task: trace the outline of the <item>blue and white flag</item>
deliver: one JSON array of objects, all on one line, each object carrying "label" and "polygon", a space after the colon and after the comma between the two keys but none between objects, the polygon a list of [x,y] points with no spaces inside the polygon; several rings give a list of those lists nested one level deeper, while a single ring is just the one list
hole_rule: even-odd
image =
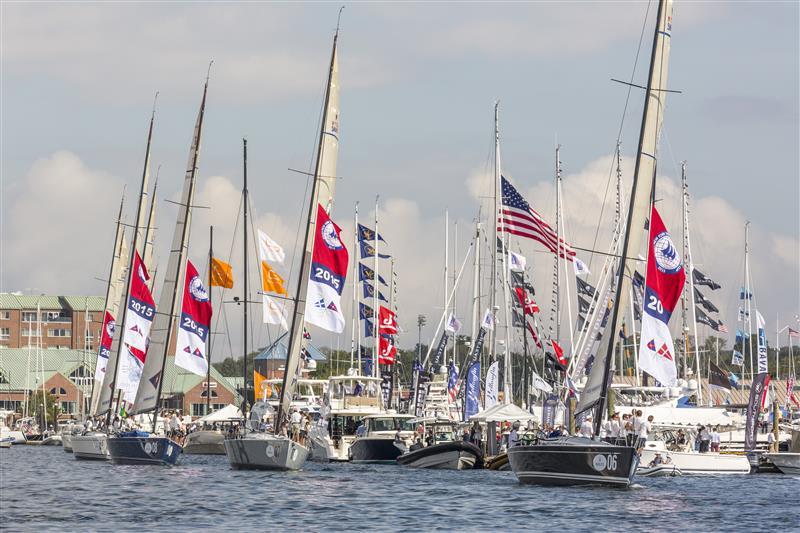
[{"label": "blue and white flag", "polygon": [[765,330],[765,321],[760,312],[756,310],[756,315],[758,330],[758,373],[760,374],[768,372],[768,365],[767,342]]},{"label": "blue and white flag", "polygon": [[[375,253],[375,249],[373,245],[363,240],[359,241],[361,256],[361,258],[374,257]],[[382,259],[387,259],[392,256],[386,254],[378,253],[378,257]]]},{"label": "blue and white flag", "polygon": [[365,321],[365,337],[374,337],[374,327],[372,322],[368,319],[364,319]]},{"label": "blue and white flag", "polygon": [[732,365],[741,366],[743,366],[744,361],[744,357],[742,353],[734,349],[733,351],[732,360]]},{"label": "blue and white flag", "polygon": [[453,313],[450,313],[445,326],[445,330],[454,334],[455,335],[460,331],[462,327],[462,323],[457,319]]},{"label": "blue and white flag", "polygon": [[359,303],[359,318],[363,320],[370,318],[374,318],[374,310],[369,306],[363,303]]},{"label": "blue and white flag", "polygon": [[494,361],[487,370],[486,378],[485,391],[484,408],[489,409],[498,403],[499,389],[499,361]]},{"label": "blue and white flag", "polygon": [[[363,285],[363,292],[364,298],[374,298],[375,294],[375,290],[373,286],[364,280]],[[382,293],[378,292],[378,299],[385,302],[389,302]]]},{"label": "blue and white flag", "polygon": [[[375,231],[359,223],[358,226],[358,237],[359,241],[374,241],[375,237]],[[379,241],[385,242],[382,236],[378,235]]]},{"label": "blue and white flag", "polygon": [[509,250],[509,257],[508,255],[509,263],[509,269],[512,271],[520,272],[525,270],[527,259],[522,255]]},{"label": "blue and white flag", "polygon": [[[365,265],[359,262],[359,281],[374,281],[375,275],[374,271]],[[381,284],[388,286],[386,282],[383,277],[379,275],[378,277]]]},{"label": "blue and white flag", "polygon": [[485,312],[481,322],[481,328],[490,331],[494,329],[494,316],[491,310],[487,309]]},{"label": "blue and white flag", "polygon": [[474,415],[478,413],[479,409],[480,381],[480,361],[475,361],[470,366],[467,372],[465,387],[466,388],[465,395],[464,420],[467,421]]}]

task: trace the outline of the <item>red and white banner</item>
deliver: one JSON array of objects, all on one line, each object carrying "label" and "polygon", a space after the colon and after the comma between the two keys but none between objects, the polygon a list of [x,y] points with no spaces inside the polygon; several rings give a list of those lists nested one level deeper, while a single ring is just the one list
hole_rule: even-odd
[{"label": "red and white banner", "polygon": [[390,309],[380,305],[379,312],[379,332],[385,334],[396,335],[398,332],[396,317],[396,313]]},{"label": "red and white banner", "polygon": [[206,356],[206,342],[208,338],[212,313],[212,307],[209,299],[209,295],[194,265],[187,260],[184,291],[182,303],[182,309],[177,337],[175,364],[197,375],[206,376],[208,371],[208,362]]},{"label": "red and white banner", "polygon": [[149,275],[138,253],[136,251],[134,260],[130,283],[130,288],[122,340],[124,348],[121,359],[118,377],[118,388],[124,392],[123,398],[130,403],[134,401],[141,376],[149,343],[149,334],[152,323],[155,317],[155,302],[146,283],[149,279]]},{"label": "red and white banner", "polygon": [[114,317],[106,310],[104,318],[101,335],[101,340],[95,372],[94,379],[102,383],[105,376],[110,354],[116,324]]},{"label": "red and white banner", "polygon": [[685,273],[681,257],[654,205],[651,209],[649,236],[649,247],[645,285],[645,299],[642,320],[641,342],[639,353],[639,367],[652,376],[663,386],[675,386],[677,382],[677,374],[674,345],[668,325],[670,318],[683,290],[685,279]]},{"label": "red and white banner", "polygon": [[556,341],[551,339],[550,343],[552,347],[555,361],[562,370],[566,370],[568,366],[568,362],[564,355],[563,349]]},{"label": "red and white banner", "polygon": [[336,333],[341,333],[344,329],[346,322],[341,309],[341,295],[345,283],[348,261],[348,253],[340,237],[341,230],[329,217],[321,205],[318,205],[318,211],[316,221],[316,230],[306,304],[305,317],[306,322]]},{"label": "red and white banner", "polygon": [[379,349],[378,360],[379,364],[390,365],[395,364],[395,360],[397,351],[396,347],[390,339],[382,335],[379,338]]},{"label": "red and white banner", "polygon": [[522,287],[515,287],[514,290],[518,300],[519,304],[523,309],[525,315],[529,315],[540,311],[539,307],[533,299],[528,293],[526,289]]}]

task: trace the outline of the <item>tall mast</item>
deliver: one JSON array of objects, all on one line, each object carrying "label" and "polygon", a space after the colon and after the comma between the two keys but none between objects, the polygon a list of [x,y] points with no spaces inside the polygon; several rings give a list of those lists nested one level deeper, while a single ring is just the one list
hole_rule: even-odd
[{"label": "tall mast", "polygon": [[374,224],[375,228],[374,245],[374,280],[373,303],[374,342],[373,363],[372,367],[373,377],[378,377],[380,336],[380,326],[379,309],[380,303],[378,297],[380,287],[379,282],[380,277],[379,270],[379,241],[378,237],[379,233],[378,212],[378,202],[379,198],[376,194]]},{"label": "tall mast", "polygon": [[750,283],[749,256],[750,251],[749,246],[749,235],[750,221],[746,221],[745,226],[745,261],[744,284],[744,300],[742,303],[742,308],[745,315],[742,319],[746,320],[747,326],[751,380],[755,378],[755,368],[754,364],[752,336],[753,332],[752,325],[752,308],[751,304],[752,298]]},{"label": "tall mast", "polygon": [[[452,312],[454,316],[457,316],[457,301],[456,280],[458,264],[457,248],[458,240],[458,221],[456,220],[454,224],[453,255],[453,271],[452,275],[454,291],[452,305]],[[452,359],[455,365],[455,363],[457,356],[457,331],[453,335]]]},{"label": "tall mast", "polygon": [[699,341],[696,316],[693,271],[693,259],[691,251],[689,220],[689,199],[688,184],[686,174],[686,161],[682,161],[681,166],[683,197],[684,237],[685,238],[684,261],[684,267],[686,271],[686,277],[689,281],[688,286],[688,298],[691,314],[691,322],[693,330],[694,340],[694,350],[695,370],[697,385],[697,404],[699,407],[702,403],[701,365],[700,358]]},{"label": "tall mast", "polygon": [[[352,370],[355,360],[355,353],[358,349],[358,372],[360,375],[361,369],[360,344],[360,328],[358,288],[359,284],[358,276],[359,254],[358,202],[356,202],[354,216],[354,228],[353,251],[354,256],[352,277],[353,281],[352,322],[350,367]],[[377,283],[374,288],[377,289]]]},{"label": "tall mast", "polygon": [[[247,412],[248,390],[247,384],[248,370],[247,358],[248,352],[248,312],[249,302],[248,273],[249,256],[248,251],[248,213],[249,195],[247,181],[247,139],[243,137],[243,187],[242,191],[243,205],[243,266],[244,270],[243,283],[243,377],[243,401],[241,410],[244,418],[247,419]],[[253,395],[257,394],[256,390]]]},{"label": "tall mast", "polygon": [[179,206],[167,267],[155,317],[151,330],[151,339],[138,387],[131,415],[153,411],[153,431],[155,432],[158,415],[158,410],[163,388],[166,363],[171,344],[179,300],[178,293],[182,291],[182,282],[185,271],[185,267],[191,223],[193,202],[197,175],[208,82],[208,75],[204,85],[202,99],[193,134]]},{"label": "tall mast", "polygon": [[[502,278],[504,317],[505,334],[504,345],[505,349],[504,362],[504,380],[503,378],[504,403],[508,404],[513,402],[513,385],[512,374],[510,333],[512,324],[509,314],[509,306],[508,259],[508,247],[509,241],[507,232],[503,231],[501,252]],[[499,122],[495,122],[498,132],[496,136],[496,163],[495,168],[496,176],[496,183],[500,182],[502,176],[499,143]],[[498,211],[495,211],[496,219],[504,220],[504,217],[498,217]],[[494,245],[495,251],[497,248],[497,244],[495,241]],[[496,323],[494,328],[497,329]]]},{"label": "tall mast", "polygon": [[[315,169],[309,201],[303,253],[295,298],[295,307],[289,334],[290,338],[288,349],[280,401],[276,415],[275,432],[279,430],[282,422],[287,416],[296,382],[294,380],[299,364],[303,338],[302,332],[304,323],[305,307],[314,242],[316,222],[317,205],[321,204],[329,210],[333,201],[339,126],[338,114],[338,78],[337,55],[338,26],[334,37],[320,132]],[[378,279],[376,271],[375,276],[376,292]]]},{"label": "tall mast", "polygon": [[[561,343],[561,324],[560,285],[560,253],[557,251],[554,258],[554,279],[553,290],[555,303],[554,312],[556,329],[555,334],[556,339]],[[560,175],[561,171],[560,158],[560,144],[557,143],[555,153],[556,211],[556,229],[557,239],[559,243],[561,242],[560,207]]]},{"label": "tall mast", "polygon": [[[137,207],[127,271],[127,279],[124,294],[121,316],[117,323],[124,326],[126,320],[129,294],[131,285],[133,264],[139,245],[140,230],[146,204],[145,198],[147,197],[152,137],[154,125],[155,108],[158,92],[156,92],[148,130],[145,155]],[[108,410],[106,417],[106,427],[111,422],[111,402],[116,388],[117,376],[120,365],[118,363],[124,344],[120,338],[116,355],[114,359],[113,369],[109,391],[102,390],[100,401],[100,410]],[[118,335],[122,337],[125,333],[120,331]]]},{"label": "tall mast", "polygon": [[[444,281],[443,288],[443,312],[446,316],[448,309],[447,309],[449,297],[448,284],[449,286],[448,277],[448,266],[449,256],[448,252],[449,248],[449,212],[447,208],[445,211],[444,237],[444,258],[443,281]],[[446,360],[446,353],[444,358]]]},{"label": "tall mast", "polygon": [[[210,384],[211,372],[211,346],[212,332],[209,330],[207,338],[207,344],[206,348],[208,360],[206,380],[206,394],[207,398],[206,405],[206,415],[210,414],[210,410],[211,388]],[[212,276],[213,254],[213,225],[209,227],[209,240],[208,287],[209,306],[213,307],[213,303],[212,299],[213,295]],[[209,329],[211,329],[211,323],[209,323]]]},{"label": "tall mast", "polygon": [[646,221],[649,216],[651,202],[655,189],[657,148],[663,117],[672,24],[672,0],[660,0],[654,35],[644,107],[624,240],[620,255],[620,267],[617,272],[616,296],[600,348],[576,412],[580,413],[594,406],[599,406],[595,417],[594,434],[599,435],[607,399],[613,355],[620,321],[629,304],[631,281],[636,267],[638,254],[641,248]]},{"label": "tall mast", "polygon": [[152,290],[155,285],[155,267],[153,258],[155,237],[155,227],[157,199],[157,190],[160,171],[160,166],[158,167],[150,202],[150,206],[142,249],[142,259],[151,276],[148,287]]}]

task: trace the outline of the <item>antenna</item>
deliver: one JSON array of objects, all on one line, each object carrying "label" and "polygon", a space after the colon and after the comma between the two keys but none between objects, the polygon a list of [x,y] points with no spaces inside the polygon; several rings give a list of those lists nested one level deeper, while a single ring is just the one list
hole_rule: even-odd
[{"label": "antenna", "polygon": [[346,6],[342,5],[339,10],[337,18],[336,35],[338,36],[339,31],[340,27],[340,22],[342,11],[346,8],[344,7]]},{"label": "antenna", "polygon": [[210,71],[212,66],[214,62],[213,58],[209,63],[208,65],[206,81],[206,83],[207,85],[210,78]]}]

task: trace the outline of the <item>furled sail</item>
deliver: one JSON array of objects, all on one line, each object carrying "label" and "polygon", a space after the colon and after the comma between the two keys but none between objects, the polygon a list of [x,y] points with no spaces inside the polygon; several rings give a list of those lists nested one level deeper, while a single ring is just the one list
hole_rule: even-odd
[{"label": "furled sail", "polygon": [[[631,292],[631,284],[645,232],[645,226],[650,210],[650,202],[655,187],[657,150],[664,114],[672,23],[672,0],[661,0],[654,37],[648,83],[634,176],[628,212],[628,220],[621,253],[622,259],[615,289],[616,298],[609,323],[603,333],[603,338],[587,382],[583,390],[576,412],[580,413],[604,401],[609,383],[609,376],[620,319],[627,310]],[[598,416],[594,423],[598,426],[602,416]]]},{"label": "furled sail", "polygon": [[339,93],[338,76],[337,35],[334,40],[326,99],[326,105],[316,170],[317,183],[319,188],[318,197],[319,202],[329,214],[334,200],[339,143]]},{"label": "furled sail", "polygon": [[185,272],[185,262],[191,227],[191,209],[195,188],[208,83],[206,82],[190,149],[179,209],[163,286],[160,294],[156,317],[151,330],[151,341],[131,414],[135,414],[156,410],[161,389],[168,348],[180,299],[177,295],[177,289],[182,286],[182,279]]}]

